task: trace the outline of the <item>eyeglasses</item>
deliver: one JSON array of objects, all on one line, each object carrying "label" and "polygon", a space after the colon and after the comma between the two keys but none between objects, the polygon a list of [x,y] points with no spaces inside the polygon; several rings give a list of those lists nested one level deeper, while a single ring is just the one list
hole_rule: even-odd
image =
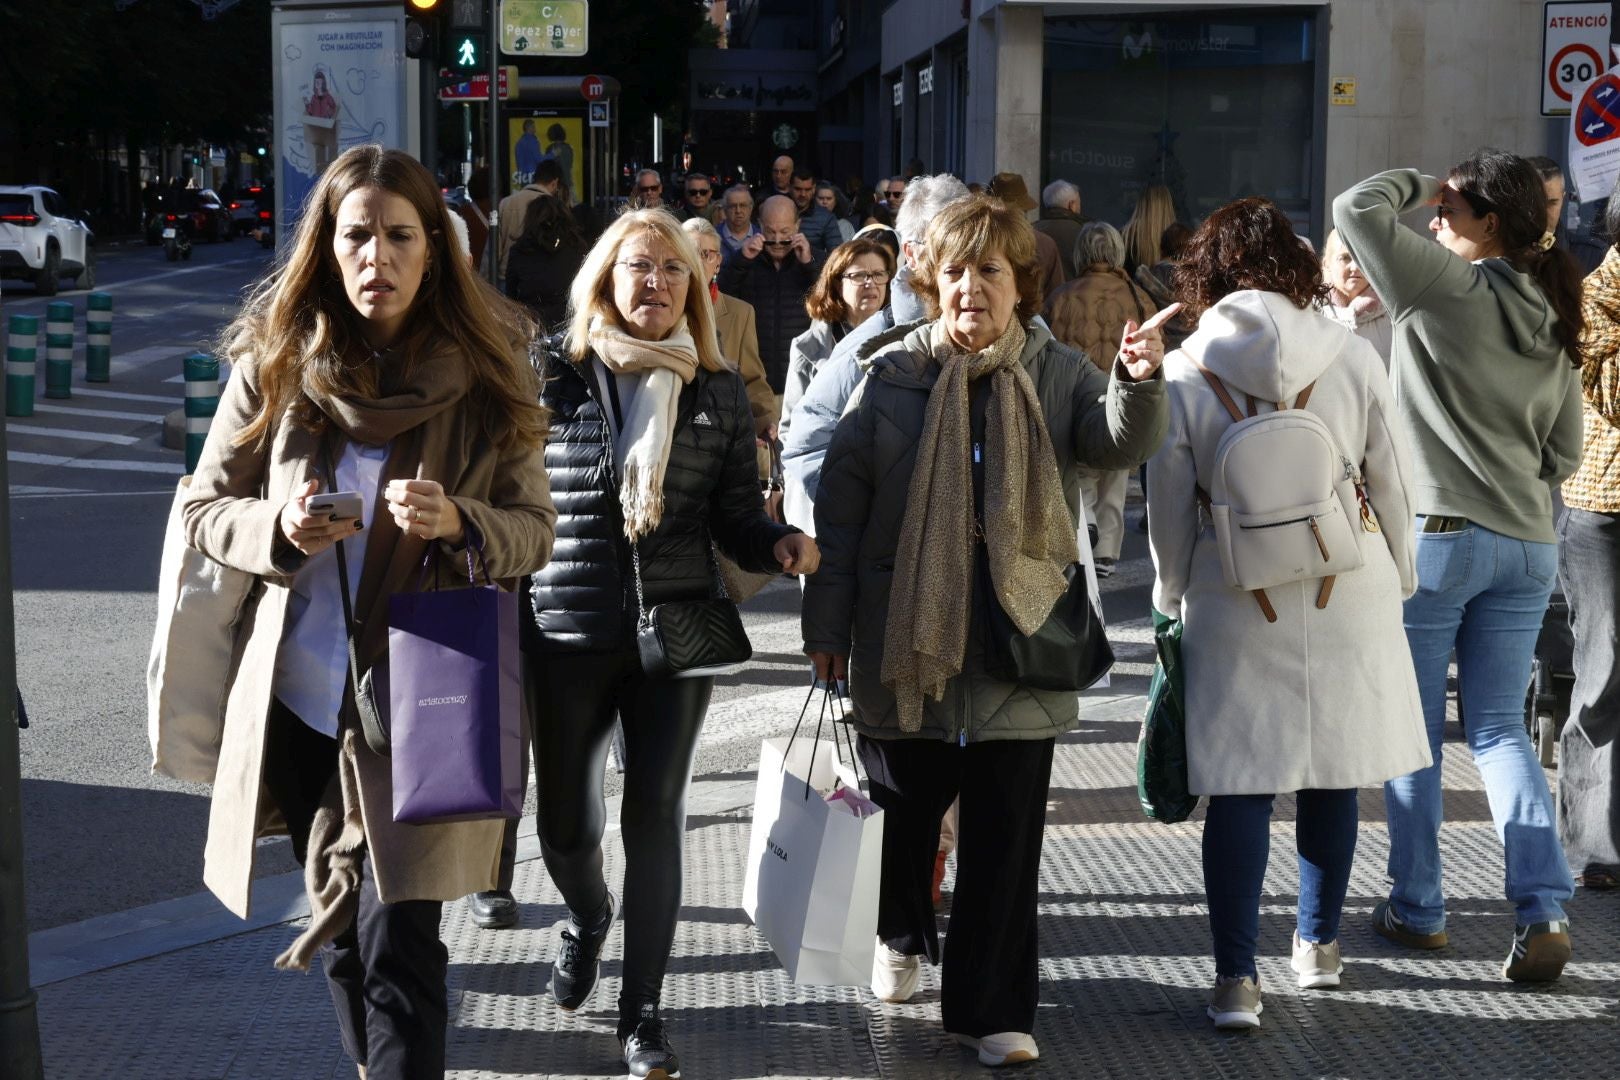
[{"label": "eyeglasses", "polygon": [[691,269],[687,264],[676,261],[669,261],[660,266],[647,259],[633,259],[631,260],[616,260],[615,265],[626,267],[636,278],[646,278],[657,272],[666,280],[673,283],[686,280],[691,275]]},{"label": "eyeglasses", "polygon": [[889,273],[882,271],[857,271],[845,273],[841,276],[843,280],[862,286],[873,284],[885,284],[889,279]]},{"label": "eyeglasses", "polygon": [[638,185],[636,190],[641,193],[659,193],[662,189],[661,184],[649,185]]},{"label": "eyeglasses", "polygon": [[774,246],[787,246],[792,244],[793,240],[791,236],[785,237],[775,237],[763,234],[763,244]]},{"label": "eyeglasses", "polygon": [[885,198],[891,201],[899,201],[903,198],[904,192],[903,188],[898,190],[891,190],[885,193]]},{"label": "eyeglasses", "polygon": [[701,196],[706,197],[711,194],[711,189],[707,188],[699,189],[694,189],[688,188],[685,192],[687,197]]},{"label": "eyeglasses", "polygon": [[714,249],[700,249],[700,256],[705,260],[720,260],[723,256],[718,248]]},{"label": "eyeglasses", "polygon": [[728,212],[737,211],[752,212],[752,203],[733,201],[724,203],[723,208]]}]

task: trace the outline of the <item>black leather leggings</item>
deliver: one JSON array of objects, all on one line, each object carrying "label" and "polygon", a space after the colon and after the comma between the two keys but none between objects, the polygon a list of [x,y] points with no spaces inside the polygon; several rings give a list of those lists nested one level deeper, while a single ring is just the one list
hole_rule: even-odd
[{"label": "black leather leggings", "polygon": [[634,649],[615,653],[538,654],[527,657],[534,675],[534,745],[539,792],[538,832],[547,869],[570,910],[583,921],[602,910],[607,898],[601,843],[605,828],[604,773],[616,717],[623,722],[626,756],[620,827],[625,850],[623,980],[619,1005],[621,1018],[634,1018],[642,1004],[657,1004],[675,933],[682,895],[685,801],[701,726],[711,697],[713,678],[648,679]]}]

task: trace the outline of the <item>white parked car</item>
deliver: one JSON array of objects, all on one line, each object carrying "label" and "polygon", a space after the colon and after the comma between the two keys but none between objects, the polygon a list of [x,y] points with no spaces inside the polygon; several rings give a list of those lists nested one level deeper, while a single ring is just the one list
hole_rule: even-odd
[{"label": "white parked car", "polygon": [[69,209],[64,199],[56,191],[43,186],[0,186],[0,277],[33,279],[38,295],[55,295],[62,275],[72,276],[76,288],[94,288],[96,275],[92,232],[80,213]]}]

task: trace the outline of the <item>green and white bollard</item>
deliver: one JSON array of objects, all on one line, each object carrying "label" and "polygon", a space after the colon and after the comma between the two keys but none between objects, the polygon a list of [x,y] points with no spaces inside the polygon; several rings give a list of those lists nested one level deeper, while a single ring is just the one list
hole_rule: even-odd
[{"label": "green and white bollard", "polygon": [[46,360],[45,397],[53,399],[71,399],[72,368],[74,348],[74,305],[68,301],[57,301],[48,305],[46,319]]},{"label": "green and white bollard", "polygon": [[219,361],[215,357],[205,353],[194,353],[184,358],[185,398],[184,410],[186,430],[185,441],[187,474],[194,472],[199,462],[208,433],[219,402]]},{"label": "green and white bollard", "polygon": [[34,402],[39,316],[14,314],[10,316],[6,356],[5,396],[6,400],[6,416],[11,417],[29,417],[34,415]]},{"label": "green and white bollard", "polygon": [[113,301],[111,294],[103,292],[91,292],[88,298],[86,316],[86,383],[105,383],[110,381],[111,341]]}]

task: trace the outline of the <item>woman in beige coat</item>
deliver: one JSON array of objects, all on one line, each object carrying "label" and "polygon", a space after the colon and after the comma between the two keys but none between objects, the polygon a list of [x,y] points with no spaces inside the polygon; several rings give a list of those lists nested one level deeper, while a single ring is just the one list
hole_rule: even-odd
[{"label": "woman in beige coat", "polygon": [[[534,327],[520,310],[477,279],[455,251],[447,209],[429,172],[403,152],[362,145],[346,152],[324,173],[300,222],[286,264],[264,281],[225,335],[223,352],[235,365],[183,509],[188,542],[215,561],[259,576],[238,634],[240,661],[230,689],[205,853],[205,881],[231,910],[246,917],[256,838],[285,830],[305,867],[313,914],[309,928],[276,963],[299,969],[321,950],[345,1048],[371,1080],[443,1076],[447,953],[439,939],[440,901],[495,887],[501,821],[431,825],[394,824],[390,761],[373,753],[358,733],[338,572],[344,559],[354,616],[352,634],[360,671],[386,665],[388,597],[412,589],[425,556],[437,561],[440,581],[465,581],[469,545],[481,551],[490,574],[507,587],[548,560],[556,521],[540,451],[546,421],[525,349]],[[332,516],[307,505],[311,496],[330,489],[360,492],[360,518]]]},{"label": "woman in beige coat", "polygon": [[[1107,371],[1112,354],[1128,322],[1143,325],[1159,310],[1153,299],[1124,270],[1126,246],[1119,232],[1107,222],[1089,222],[1081,228],[1073,253],[1079,275],[1053,290],[1047,297],[1045,315],[1055,339],[1082,352],[1102,370]],[[1122,550],[1129,470],[1102,470],[1086,467],[1081,473],[1081,493],[1089,519],[1096,525],[1095,565],[1098,576],[1109,577]]]},{"label": "woman in beige coat", "polygon": [[[1175,273],[1177,294],[1198,316],[1197,330],[1164,363],[1170,407],[1170,434],[1149,465],[1149,537],[1157,575],[1155,608],[1183,623],[1187,757],[1191,792],[1210,797],[1203,835],[1204,871],[1218,982],[1208,1011],[1218,1027],[1258,1027],[1261,993],[1255,965],[1260,895],[1269,849],[1269,822],[1275,794],[1297,792],[1296,839],[1301,884],[1291,963],[1302,988],[1337,986],[1342,969],[1337,932],[1358,833],[1356,788],[1402,775],[1431,761],[1414,670],[1402,623],[1402,602],[1415,588],[1409,455],[1393,424],[1392,392],[1372,346],[1311,309],[1324,292],[1319,265],[1295,238],[1286,216],[1267,200],[1246,198],[1216,211],[1197,231]],[[1324,423],[1348,469],[1362,475],[1369,512],[1346,508],[1364,564],[1337,577],[1324,608],[1320,579],[1298,580],[1263,590],[1270,608],[1264,613],[1256,594],[1227,585],[1217,535],[1199,501],[1212,487],[1218,443],[1234,423],[1214,386],[1215,381],[1235,400],[1294,405],[1309,387],[1307,410]],[[1281,462],[1278,473],[1252,482],[1277,488],[1295,479]]]}]

